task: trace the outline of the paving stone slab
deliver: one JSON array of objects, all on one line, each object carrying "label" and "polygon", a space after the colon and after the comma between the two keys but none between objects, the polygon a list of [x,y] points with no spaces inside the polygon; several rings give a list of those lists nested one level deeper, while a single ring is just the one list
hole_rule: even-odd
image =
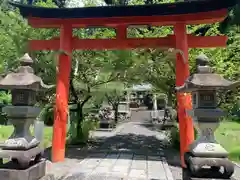
[{"label": "paving stone slab", "polygon": [[74,174],[70,174],[64,177],[65,176],[58,178],[55,179],[58,180],[58,179],[61,180],[82,180],[86,179],[87,175],[84,173],[72,173]]},{"label": "paving stone slab", "polygon": [[114,167],[117,166],[125,166],[130,167],[132,160],[130,159],[117,159],[116,163],[115,161]]},{"label": "paving stone slab", "polygon": [[88,174],[92,172],[93,172],[94,168],[88,168],[84,167],[86,168],[82,167],[77,167],[70,169],[68,174],[81,173]]},{"label": "paving stone slab", "polygon": [[85,180],[106,180],[107,176],[106,174],[94,174],[92,175],[91,175],[85,178]]},{"label": "paving stone slab", "polygon": [[112,166],[108,167],[110,166],[98,166],[94,169],[93,173],[98,173],[105,172],[109,172],[111,167]]},{"label": "paving stone slab", "polygon": [[125,178],[113,176],[109,176],[105,178],[107,179],[105,180],[128,180],[125,176]]},{"label": "paving stone slab", "polygon": [[38,180],[56,180],[56,179],[53,174],[48,174],[43,177]]},{"label": "paving stone slab", "polygon": [[161,156],[148,156],[148,161],[161,161]]},{"label": "paving stone slab", "polygon": [[116,173],[114,172],[119,173],[117,172],[127,174],[129,170],[130,166],[114,166],[111,171],[111,172]]},{"label": "paving stone slab", "polygon": [[129,173],[129,177],[132,178],[143,178],[147,179],[147,174],[146,170],[132,169],[131,169]]},{"label": "paving stone slab", "polygon": [[111,171],[108,176],[109,177],[115,177],[119,178],[126,179],[128,175],[128,172],[117,172]]},{"label": "paving stone slab", "polygon": [[163,156],[162,160],[164,169],[165,169],[166,176],[168,179],[169,180],[174,180],[172,173],[165,158]]},{"label": "paving stone slab", "polygon": [[145,155],[134,155],[133,160],[131,166],[132,169],[146,170],[145,171],[147,170],[147,156]]}]

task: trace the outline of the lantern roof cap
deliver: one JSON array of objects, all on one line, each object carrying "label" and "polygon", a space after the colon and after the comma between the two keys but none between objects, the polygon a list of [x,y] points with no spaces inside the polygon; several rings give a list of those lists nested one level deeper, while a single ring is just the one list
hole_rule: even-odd
[{"label": "lantern roof cap", "polygon": [[24,56],[22,56],[19,60],[21,65],[23,66],[27,65],[31,66],[33,64],[33,60],[32,59],[27,52],[26,54],[25,52]]},{"label": "lantern roof cap", "polygon": [[197,70],[197,72],[186,79],[184,84],[182,86],[176,87],[176,90],[180,92],[190,92],[200,90],[209,90],[228,89],[232,89],[237,87],[240,86],[240,81],[234,82],[228,80],[224,78],[220,75],[212,72],[212,68],[207,65],[209,61],[208,57],[206,55],[202,54],[196,58]]},{"label": "lantern roof cap", "polygon": [[205,54],[201,53],[201,54],[197,56],[196,61],[196,65],[206,66],[209,62],[209,59]]},{"label": "lantern roof cap", "polygon": [[35,91],[48,88],[51,88],[52,86],[47,85],[43,83],[42,79],[34,74],[34,71],[32,67],[31,66],[33,63],[33,61],[31,57],[26,53],[24,56],[19,59],[20,63],[20,67],[18,68],[17,72],[12,72],[6,75],[4,78],[0,79],[0,89],[6,89],[10,90],[17,89],[35,90]]}]

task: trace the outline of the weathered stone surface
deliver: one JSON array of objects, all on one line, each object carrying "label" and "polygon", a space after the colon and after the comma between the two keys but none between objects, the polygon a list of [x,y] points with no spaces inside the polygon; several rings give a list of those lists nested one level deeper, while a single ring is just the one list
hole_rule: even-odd
[{"label": "weathered stone surface", "polygon": [[[29,167],[28,165],[31,160],[32,157],[36,157],[37,155],[42,154],[43,150],[39,147],[37,147],[27,150],[10,150],[0,149],[0,157],[2,158],[17,159],[18,161],[18,165],[20,166],[12,166],[15,164],[11,164],[11,166],[5,166],[8,164],[2,164],[1,163],[0,168],[11,168],[13,169],[22,168],[26,169],[25,168]],[[26,164],[24,163],[27,162]]]},{"label": "weathered stone surface", "polygon": [[149,159],[148,164],[148,178],[151,179],[157,179],[164,180],[167,176],[167,175],[163,166],[163,164],[161,160],[159,159],[160,160],[150,161]]},{"label": "weathered stone surface", "polygon": [[45,160],[42,160],[42,161],[36,164],[25,170],[6,169],[0,169],[0,176],[1,180],[38,180],[44,176],[45,176],[46,163]]},{"label": "weathered stone surface", "polygon": [[131,169],[129,173],[129,177],[132,178],[141,178],[146,179],[147,178],[147,174],[146,170],[132,169]]},{"label": "weathered stone surface", "polygon": [[167,163],[165,158],[163,156],[162,160],[164,171],[165,169],[166,176],[168,179],[169,180],[174,180],[172,173],[168,165],[168,163]]},{"label": "weathered stone surface", "polygon": [[46,175],[39,179],[40,180],[56,180],[56,179],[53,174],[49,174],[47,175]]}]

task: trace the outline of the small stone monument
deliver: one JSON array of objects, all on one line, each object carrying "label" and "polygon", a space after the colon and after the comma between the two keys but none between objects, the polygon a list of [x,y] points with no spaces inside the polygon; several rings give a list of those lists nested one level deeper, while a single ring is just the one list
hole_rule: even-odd
[{"label": "small stone monument", "polygon": [[229,179],[232,175],[234,171],[234,166],[232,162],[228,160],[228,153],[215,139],[214,132],[220,124],[219,118],[225,115],[223,111],[217,108],[218,101],[217,98],[217,90],[223,90],[232,89],[236,87],[240,84],[239,82],[232,82],[225,79],[219,75],[212,72],[212,68],[208,66],[208,58],[203,53],[197,57],[196,62],[197,68],[196,70],[197,72],[185,80],[184,85],[175,89],[180,92],[192,93],[192,110],[188,110],[187,112],[193,119],[195,128],[198,130],[199,138],[192,143],[189,148],[189,152],[185,153],[184,159],[187,167],[186,169],[183,169],[183,180],[186,180],[198,178],[203,178],[204,180],[214,178],[225,179]]},{"label": "small stone monument", "polygon": [[16,73],[11,73],[7,74],[4,78],[0,80],[0,89],[10,90],[12,95],[12,106],[7,106],[2,109],[6,113],[9,120],[14,126],[14,130],[11,136],[4,143],[0,145],[0,156],[1,160],[5,158],[11,159],[7,164],[1,163],[0,166],[0,174],[1,180],[36,180],[40,178],[45,175],[45,161],[42,157],[43,150],[38,146],[40,142],[33,136],[32,136],[29,128],[39,114],[40,112],[40,108],[34,106],[36,102],[36,94],[39,90],[50,87],[42,82],[41,78],[35,75],[33,70],[31,66],[33,64],[33,60],[28,56],[30,55],[26,54],[20,59],[20,64],[21,64]]}]

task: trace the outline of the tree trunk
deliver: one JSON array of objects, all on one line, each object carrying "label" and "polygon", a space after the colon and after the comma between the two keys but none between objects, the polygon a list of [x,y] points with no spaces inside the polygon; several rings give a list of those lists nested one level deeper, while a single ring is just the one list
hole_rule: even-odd
[{"label": "tree trunk", "polygon": [[114,105],[113,107],[114,111],[114,119],[116,125],[118,121],[118,105]]},{"label": "tree trunk", "polygon": [[77,105],[77,137],[75,138],[80,139],[82,135],[82,128],[81,124],[83,120],[83,108],[79,102]]},{"label": "tree trunk", "polygon": [[172,105],[173,98],[172,89],[171,87],[168,91],[168,96],[167,94],[168,98],[168,103],[167,101],[168,106],[172,107],[173,103]]},{"label": "tree trunk", "polygon": [[77,117],[78,115],[77,122],[77,137],[78,139],[82,137],[82,126],[81,126],[84,119],[83,108],[86,102],[87,104],[88,100],[93,96],[89,95],[81,102],[83,103],[78,103],[77,106],[78,112]]}]

